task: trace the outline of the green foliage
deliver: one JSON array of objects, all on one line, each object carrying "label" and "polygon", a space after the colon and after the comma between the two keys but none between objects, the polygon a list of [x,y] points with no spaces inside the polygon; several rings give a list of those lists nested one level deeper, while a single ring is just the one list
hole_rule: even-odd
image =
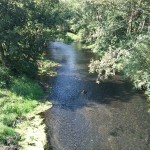
[{"label": "green foliage", "polygon": [[0,128],[0,143],[5,144],[6,142],[9,138],[13,138],[16,134],[14,130],[14,126],[15,127],[17,122],[20,122],[24,117],[25,119],[26,114],[32,111],[39,103],[41,96],[42,98],[43,92],[43,91],[41,87],[36,83],[25,77],[21,77],[17,79],[15,79],[13,80],[11,86],[10,91],[3,89],[0,90],[0,123],[1,121]]},{"label": "green foliage", "polygon": [[147,1],[139,1],[141,0],[133,1],[128,0],[126,1],[121,0],[113,1],[109,0],[101,1],[88,1],[84,0],[86,1],[75,1],[77,2],[72,4],[73,9],[74,17],[69,21],[72,32],[76,33],[82,37],[82,41],[83,41],[87,44],[94,44],[94,49],[93,47],[92,51],[102,56],[109,48],[110,46],[114,49],[116,48],[127,49],[133,47],[135,41],[137,36],[148,31],[149,19],[149,2]]},{"label": "green foliage", "polygon": [[[64,5],[60,4],[58,0],[33,0],[1,0],[0,3],[0,89],[0,121],[3,127],[0,126],[0,143],[5,143],[9,137],[14,137],[14,129],[8,127],[15,127],[17,121],[20,121],[27,113],[32,111],[34,107],[38,105],[40,99],[43,94],[43,91],[39,84],[34,81],[38,78],[38,75],[52,74],[51,67],[54,67],[56,64],[45,59],[41,57],[47,48],[49,41],[52,41],[57,38],[64,38],[68,28],[65,18],[69,17],[66,9],[64,9]],[[31,78],[35,80],[32,82]],[[3,89],[7,87],[7,90]],[[16,76],[19,77],[21,78],[16,78]],[[5,131],[8,129],[8,132]]]},{"label": "green foliage", "polygon": [[149,34],[145,35],[139,35],[137,38],[137,42],[136,46],[131,52],[131,56],[129,60],[129,61],[124,64],[124,69],[123,67],[126,76],[130,78],[133,82],[136,88],[141,89],[147,90],[146,91],[146,93],[149,97],[149,101],[150,99],[150,70],[149,66],[150,62],[150,41]]},{"label": "green foliage", "polygon": [[[15,127],[15,123],[16,119],[19,115],[15,112],[11,113],[10,111],[8,112],[6,112],[6,114],[1,115],[1,121],[2,121],[4,125],[6,125],[10,127]],[[8,109],[9,109],[6,105],[8,111]],[[17,117],[17,115],[18,115],[18,116]]]},{"label": "green foliage", "polygon": [[21,77],[17,79],[15,79],[12,81],[11,90],[12,92],[17,94],[18,96],[22,96],[28,99],[36,99],[36,100],[40,99],[42,94],[43,94],[42,88],[37,84],[39,83],[36,83],[33,81],[25,77]]},{"label": "green foliage", "polygon": [[67,34],[67,38],[68,36],[72,42],[75,41],[80,41],[80,36],[78,36],[75,34],[68,32]]},{"label": "green foliage", "polygon": [[98,60],[91,60],[91,62],[89,66],[89,72],[92,73],[96,72],[98,75],[97,82],[98,84],[101,80],[105,80],[108,79],[108,78],[113,76],[118,72],[122,70],[123,70],[124,66],[125,63],[129,61],[127,60],[130,59],[130,53],[128,51],[124,50],[122,50],[118,49],[114,51],[115,50],[109,49],[109,51],[105,53],[101,60],[100,61]]},{"label": "green foliage", "polygon": [[38,66],[37,61],[46,48],[50,40],[53,40],[57,38],[64,37],[67,27],[65,21],[65,17],[68,17],[66,12],[60,4],[56,0],[55,2],[47,0],[41,1],[43,0],[37,0],[33,1],[27,0],[26,1],[22,0],[13,0],[5,1],[7,0],[2,0],[0,3],[0,57],[0,61],[3,65],[7,67],[16,74],[25,74],[29,77],[36,78],[38,71]]},{"label": "green foliage", "polygon": [[4,66],[0,64],[0,88],[5,87],[6,87],[6,85],[8,82],[10,78],[10,74],[8,73],[10,73],[7,67]]},{"label": "green foliage", "polygon": [[[1,95],[0,101],[1,99],[0,104],[1,107],[0,111],[1,115],[0,116],[0,121],[4,124],[11,127],[15,125],[15,123],[16,119],[23,116],[27,113],[31,111],[32,111],[32,109],[39,103],[36,100],[26,99],[22,97],[20,97],[13,93],[6,91],[1,91],[2,97]],[[3,96],[4,95],[6,96]]]},{"label": "green foliage", "polygon": [[7,142],[7,140],[13,137],[14,138],[17,134],[12,128],[5,126],[2,124],[0,124],[0,144],[3,144]]},{"label": "green foliage", "polygon": [[99,0],[89,1],[85,0],[81,1],[76,0],[74,3],[70,4],[74,17],[69,21],[70,25],[70,30],[75,33],[81,37],[82,41],[88,45],[92,45],[91,50],[99,56],[99,60],[92,60],[90,66],[90,72],[95,72],[98,74],[98,78],[97,82],[108,78],[114,75],[119,71],[124,72],[124,76],[130,78],[134,84],[136,88],[145,89],[147,95],[150,97],[150,71],[149,67],[150,61],[150,44],[149,46],[150,41],[149,37],[150,35],[149,31],[150,27],[150,12],[149,5],[150,7],[150,2],[146,0],[140,1],[142,0],[118,0],[114,1],[110,0],[98,1]]},{"label": "green foliage", "polygon": [[56,72],[52,70],[54,69],[52,68],[55,68],[59,66],[59,64],[55,62],[48,60],[43,57],[41,58],[37,61],[38,63],[38,74],[40,77],[43,76],[55,76],[56,74]]}]

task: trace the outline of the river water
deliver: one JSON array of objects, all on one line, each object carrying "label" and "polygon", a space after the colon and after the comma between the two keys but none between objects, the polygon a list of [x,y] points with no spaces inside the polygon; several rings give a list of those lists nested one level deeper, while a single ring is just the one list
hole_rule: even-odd
[{"label": "river water", "polygon": [[52,90],[49,99],[53,103],[53,107],[46,112],[46,121],[48,128],[48,134],[50,145],[50,150],[146,150],[150,149],[149,144],[150,139],[149,135],[150,127],[148,122],[148,118],[146,100],[144,96],[140,92],[136,92],[132,89],[130,84],[122,80],[116,76],[114,79],[98,85],[95,82],[95,76],[88,73],[88,65],[92,56],[90,53],[77,50],[72,46],[59,42],[54,42],[51,47],[50,50],[52,58],[57,62],[61,63],[62,65],[58,70],[58,76],[51,80]]}]

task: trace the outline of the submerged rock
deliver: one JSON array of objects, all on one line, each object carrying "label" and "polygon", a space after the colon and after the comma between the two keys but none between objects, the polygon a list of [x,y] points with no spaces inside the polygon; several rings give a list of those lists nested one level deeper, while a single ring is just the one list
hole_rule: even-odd
[{"label": "submerged rock", "polygon": [[81,93],[82,94],[87,94],[87,91],[86,90],[82,90]]}]

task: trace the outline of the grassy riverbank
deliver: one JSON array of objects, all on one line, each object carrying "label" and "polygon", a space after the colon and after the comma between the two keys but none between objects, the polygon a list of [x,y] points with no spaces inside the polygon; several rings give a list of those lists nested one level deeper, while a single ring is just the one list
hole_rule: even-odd
[{"label": "grassy riverbank", "polygon": [[[46,127],[44,123],[44,112],[52,106],[50,102],[46,101],[47,97],[45,96],[47,91],[49,92],[50,88],[48,84],[40,79],[36,81],[28,78],[24,76],[18,77],[11,76],[9,83],[9,85],[2,88],[0,88],[0,149],[5,147],[14,149],[13,148],[25,150],[31,149],[30,150],[34,149],[39,150],[37,149],[43,150],[47,142],[46,137]],[[46,62],[49,60],[45,61],[41,61],[39,67],[39,75],[42,76],[52,76],[56,75],[56,73],[52,71],[52,67],[55,67],[59,65],[52,62]],[[47,64],[42,67],[44,62],[44,64],[46,63]]]}]

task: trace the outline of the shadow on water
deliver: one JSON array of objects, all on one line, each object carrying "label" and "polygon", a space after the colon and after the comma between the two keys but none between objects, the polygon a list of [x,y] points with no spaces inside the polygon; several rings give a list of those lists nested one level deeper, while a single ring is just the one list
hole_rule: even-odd
[{"label": "shadow on water", "polygon": [[[83,107],[93,107],[98,104],[110,104],[114,101],[127,102],[131,100],[132,99],[132,95],[136,92],[134,91],[133,91],[130,84],[128,83],[123,83],[119,84],[113,83],[103,83],[100,85],[96,84],[95,81],[90,81],[92,82],[86,81],[73,80],[76,82],[76,86],[66,90],[61,89],[61,91],[53,91],[52,92],[51,98],[53,103],[55,107],[59,107],[62,109],[71,109],[72,111]],[[82,93],[83,88],[84,89],[88,92],[86,94]],[[84,87],[79,85],[81,85],[84,84]],[[68,78],[67,79],[71,82]],[[76,89],[77,86],[78,88]],[[53,98],[54,96],[54,100]]]},{"label": "shadow on water", "polygon": [[[96,84],[96,76],[88,73],[88,65],[90,61],[90,60],[93,56],[93,54],[89,53],[75,51],[73,47],[67,45],[60,42],[55,42],[52,46],[51,51],[52,59],[62,64],[62,66],[58,71],[59,75],[54,79],[51,79],[50,83],[52,83],[53,88],[52,93],[50,97],[54,105],[54,107],[58,107],[61,109],[69,109],[74,111],[76,109],[84,107],[94,107],[95,103],[104,104],[111,104],[111,101],[117,101],[126,102],[130,100],[130,96],[132,95],[132,89],[130,84],[128,83],[124,83],[124,81],[119,81],[119,80],[113,83],[112,81],[106,82],[107,83]],[[86,90],[87,92],[86,94],[82,94],[82,90]]]},{"label": "shadow on water", "polygon": [[[58,76],[50,80],[50,82],[52,89],[49,99],[53,104],[53,108],[48,111],[46,115],[46,121],[49,128],[49,132],[51,147],[52,150],[125,150],[129,149],[134,150],[148,150],[146,145],[148,137],[148,133],[149,125],[142,123],[147,117],[145,112],[146,108],[144,102],[142,94],[135,92],[132,88],[131,84],[120,79],[120,77],[116,76],[112,79],[100,84],[96,84],[96,76],[88,73],[88,65],[92,57],[94,57],[92,53],[87,52],[77,51],[72,46],[59,42],[55,42],[50,46],[51,58],[52,59],[63,65],[58,69]],[[142,133],[142,137],[138,136]]]}]

